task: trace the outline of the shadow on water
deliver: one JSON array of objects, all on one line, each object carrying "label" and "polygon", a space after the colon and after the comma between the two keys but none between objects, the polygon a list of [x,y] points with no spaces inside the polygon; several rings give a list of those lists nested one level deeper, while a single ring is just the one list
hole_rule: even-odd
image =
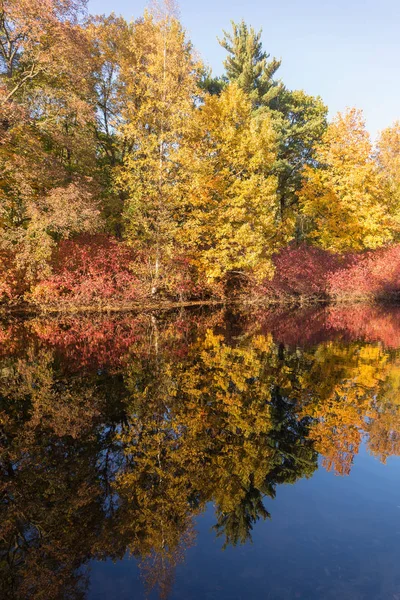
[{"label": "shadow on water", "polygon": [[0,593],[1,599],[87,599],[90,587],[90,561],[120,560],[130,553],[138,562],[144,589],[160,598],[172,597],[176,570],[196,540],[194,521],[213,503],[213,533],[227,549],[250,542],[257,523],[274,517],[274,500],[279,486],[313,477],[319,467],[343,476],[351,473],[354,459],[364,441],[368,452],[384,464],[390,456],[400,455],[400,310],[358,305],[354,307],[322,307],[304,311],[184,310],[156,315],[73,316],[43,320],[14,321],[0,324]]}]

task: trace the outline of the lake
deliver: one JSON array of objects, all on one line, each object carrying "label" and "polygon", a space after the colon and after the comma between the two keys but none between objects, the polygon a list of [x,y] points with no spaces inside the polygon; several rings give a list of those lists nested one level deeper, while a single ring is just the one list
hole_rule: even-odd
[{"label": "lake", "polygon": [[271,310],[261,307],[199,308],[156,313],[75,315],[4,319],[0,324],[0,598],[7,600],[142,600],[346,599],[400,600],[400,307],[340,305]]}]

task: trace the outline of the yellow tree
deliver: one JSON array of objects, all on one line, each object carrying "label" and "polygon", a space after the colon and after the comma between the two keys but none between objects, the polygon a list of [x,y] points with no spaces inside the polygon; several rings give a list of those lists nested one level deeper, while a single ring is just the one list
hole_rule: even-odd
[{"label": "yellow tree", "polygon": [[127,141],[129,147],[117,176],[118,183],[125,191],[128,198],[124,209],[126,238],[133,244],[137,244],[148,254],[153,293],[158,289],[161,275],[161,265],[168,260],[173,246],[177,224],[175,217],[175,210],[180,198],[179,167],[174,158],[177,147],[182,144],[182,140],[193,109],[197,92],[198,66],[194,58],[191,45],[179,21],[166,5],[166,10],[145,12],[144,17],[132,25],[129,52],[129,59],[122,64],[121,77],[125,85],[126,103],[123,113],[124,125],[120,131]]},{"label": "yellow tree", "polygon": [[384,181],[386,200],[389,209],[397,221],[397,227],[399,226],[400,188],[400,121],[397,121],[391,126],[382,131],[378,140],[377,149],[377,161],[383,177]]},{"label": "yellow tree", "polygon": [[303,215],[310,219],[310,228],[309,237],[324,248],[339,252],[350,250],[360,251],[366,248],[376,248],[391,240],[393,223],[388,210],[381,176],[372,155],[372,146],[360,111],[352,109],[342,114],[338,114],[328,128],[316,150],[316,166],[306,166],[304,171],[305,181],[299,193],[300,203]]},{"label": "yellow tree", "polygon": [[212,281],[220,279],[229,274],[254,274],[261,279],[272,272],[271,255],[279,244],[280,234],[278,223],[277,180],[270,172],[276,156],[276,140],[270,119],[266,112],[253,113],[251,101],[236,84],[231,84],[218,96],[207,97],[204,104],[193,117],[189,145],[181,154],[180,161],[187,173],[184,223],[181,233],[184,244],[189,248],[199,269]]}]

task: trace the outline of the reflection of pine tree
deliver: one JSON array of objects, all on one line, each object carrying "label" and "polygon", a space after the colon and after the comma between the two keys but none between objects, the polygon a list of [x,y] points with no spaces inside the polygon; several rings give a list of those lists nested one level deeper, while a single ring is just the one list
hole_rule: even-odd
[{"label": "reflection of pine tree", "polygon": [[122,557],[128,550],[140,561],[147,589],[156,589],[166,599],[172,586],[176,566],[183,561],[186,548],[193,542],[192,519],[210,502],[215,503],[217,519],[214,529],[227,545],[248,542],[256,522],[270,517],[265,500],[274,498],[279,485],[313,475],[317,465],[315,448],[338,465],[345,454],[353,456],[360,436],[367,431],[369,448],[383,459],[399,450],[398,354],[364,342],[346,344],[329,342],[308,350],[276,344],[270,335],[257,334],[254,323],[231,319],[228,328],[221,317],[213,330],[208,315],[192,322],[189,315],[181,314],[176,321],[167,317],[144,320],[129,346],[123,345],[124,361],[113,355],[99,363],[89,360],[86,343],[72,353],[71,323],[50,340],[48,330],[35,325],[38,334],[47,335],[45,343],[34,336],[4,336],[6,347],[0,348],[0,596],[8,600],[24,600],[43,590],[49,600],[61,597],[81,600],[86,582],[83,567],[91,558]]},{"label": "reflection of pine tree", "polygon": [[263,440],[258,440],[269,454],[268,471],[260,484],[254,486],[254,475],[250,473],[248,486],[244,491],[244,495],[231,511],[227,512],[217,510],[217,523],[215,527],[218,536],[225,536],[224,548],[230,544],[235,545],[251,540],[251,532],[255,523],[260,519],[272,518],[263,503],[263,497],[275,498],[277,485],[284,483],[294,483],[302,477],[310,477],[317,468],[317,454],[313,448],[313,442],[307,439],[309,419],[305,418],[299,420],[295,413],[295,405],[281,395],[280,388],[274,385],[271,396],[271,404],[272,428]]},{"label": "reflection of pine tree", "polygon": [[313,448],[313,442],[308,439],[309,427],[312,421],[309,417],[298,418],[295,403],[282,395],[280,388],[276,386],[272,391],[271,401],[273,425],[270,436],[270,445],[275,449],[274,460],[275,465],[270,474],[274,484],[285,483],[293,483],[302,477],[310,477],[317,468],[317,454]]},{"label": "reflection of pine tree", "polygon": [[262,501],[263,496],[262,492],[251,483],[246,491],[244,496],[230,513],[217,512],[217,522],[214,528],[218,536],[225,536],[224,549],[229,545],[235,546],[239,543],[244,543],[251,539],[251,531],[255,523],[261,518],[265,519],[270,517],[270,513],[266,510]]}]

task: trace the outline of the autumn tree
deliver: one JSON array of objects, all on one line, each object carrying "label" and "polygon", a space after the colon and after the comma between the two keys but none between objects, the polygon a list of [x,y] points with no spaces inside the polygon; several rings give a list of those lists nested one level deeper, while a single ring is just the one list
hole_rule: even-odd
[{"label": "autumn tree", "polygon": [[23,0],[2,0],[0,16],[0,63],[1,71],[7,78],[7,95],[2,99],[2,103],[8,101],[25,88],[35,79],[41,76],[46,75],[51,77],[57,74],[60,64],[64,57],[64,49],[56,44],[62,41],[66,42],[71,32],[71,27],[78,22],[79,17],[85,6],[82,1],[74,2],[70,0],[61,3],[50,0],[34,0],[30,2]]},{"label": "autumn tree", "polygon": [[[35,126],[31,124],[24,108],[18,107],[21,117],[18,121],[12,121],[10,115],[13,108],[7,105],[7,118],[9,123],[14,123],[7,130],[8,143],[0,146],[0,164],[2,171],[0,178],[0,216],[1,246],[3,251],[14,256],[18,267],[25,275],[27,282],[32,281],[38,274],[48,272],[48,263],[56,240],[83,231],[94,231],[98,221],[98,212],[90,179],[79,177],[71,178],[56,158],[49,156],[45,150],[45,142]],[[21,153],[20,148],[26,148]]]},{"label": "autumn tree", "polygon": [[400,121],[397,121],[391,126],[382,131],[378,139],[376,157],[378,163],[378,167],[382,175],[385,194],[385,199],[389,212],[393,217],[396,224],[395,229],[398,234],[399,222],[400,194]]},{"label": "autumn tree", "polygon": [[[94,117],[88,98],[90,87],[88,79],[89,71],[89,49],[86,36],[80,25],[80,20],[85,10],[85,2],[68,0],[61,3],[51,0],[30,2],[10,0],[3,0],[0,24],[0,68],[3,91],[0,101],[3,110],[7,110],[5,106],[11,99],[18,102],[27,110],[46,146],[46,152],[54,156],[69,171],[81,173],[88,166],[87,159],[93,159],[93,153],[88,152],[89,148],[87,141],[89,130],[87,125]],[[93,161],[89,168],[93,171]]]},{"label": "autumn tree", "polygon": [[98,167],[102,185],[102,207],[107,229],[121,238],[122,232],[122,213],[126,196],[125,190],[115,185],[115,170],[123,164],[126,152],[130,149],[128,141],[121,131],[124,123],[122,114],[126,103],[126,98],[124,82],[121,76],[122,62],[129,63],[129,50],[130,28],[126,20],[113,14],[107,17],[103,16],[91,17],[86,27],[86,33],[89,39],[91,54],[90,60],[94,102],[96,109],[95,113],[96,117],[95,129]]},{"label": "autumn tree", "polygon": [[0,151],[0,214],[1,244],[3,251],[14,256],[20,271],[28,282],[47,271],[52,249],[57,239],[81,231],[94,230],[97,224],[98,212],[94,197],[95,189],[93,177],[96,163],[96,152],[92,130],[94,114],[90,99],[90,86],[86,79],[88,54],[86,38],[79,24],[79,15],[84,5],[72,2],[15,2],[10,0],[2,4],[0,28],[0,105],[2,132]]},{"label": "autumn tree", "polygon": [[181,239],[190,252],[196,265],[211,280],[218,280],[231,272],[254,273],[261,278],[271,274],[271,256],[281,241],[277,217],[276,179],[270,172],[275,159],[276,141],[271,122],[267,115],[253,115],[250,98],[234,83],[225,89],[220,96],[207,97],[204,104],[194,115],[191,121],[190,147],[183,150],[180,155],[181,167],[186,171],[185,212],[182,216]]},{"label": "autumn tree", "polygon": [[376,248],[390,241],[393,237],[393,220],[388,209],[381,176],[372,155],[372,146],[360,112],[353,109],[343,114],[339,114],[329,126],[316,150],[315,156],[318,166],[306,165],[304,172],[305,181],[299,193],[302,214],[309,219],[309,238],[326,249],[338,252],[353,250],[359,251],[368,248]]},{"label": "autumn tree", "polygon": [[157,291],[163,273],[162,266],[171,259],[178,225],[176,211],[181,199],[180,181],[182,177],[182,170],[174,157],[177,147],[182,148],[185,132],[190,122],[197,93],[197,64],[194,58],[191,46],[181,25],[175,16],[168,11],[160,15],[153,12],[145,12],[144,18],[134,23],[132,27],[129,50],[129,60],[123,64],[121,75],[125,87],[126,101],[123,112],[124,124],[121,131],[129,146],[117,177],[119,185],[125,190],[127,197],[124,210],[125,231],[128,242],[144,251],[149,258],[149,267],[153,293]]}]

